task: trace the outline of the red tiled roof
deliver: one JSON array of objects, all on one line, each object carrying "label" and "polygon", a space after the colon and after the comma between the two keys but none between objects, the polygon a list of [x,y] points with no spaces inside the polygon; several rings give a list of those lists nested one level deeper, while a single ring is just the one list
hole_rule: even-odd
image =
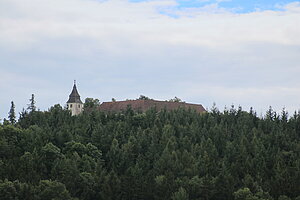
[{"label": "red tiled roof", "polygon": [[188,109],[190,108],[198,112],[199,113],[206,112],[202,105],[198,104],[193,104],[181,102],[170,102],[166,101],[148,100],[143,100],[137,99],[139,100],[128,100],[124,101],[108,102],[104,102],[99,106],[99,110],[106,112],[118,112],[126,110],[129,105],[134,111],[140,111],[144,112],[150,109],[155,107],[158,110],[166,109],[168,111],[180,108],[184,108]]}]

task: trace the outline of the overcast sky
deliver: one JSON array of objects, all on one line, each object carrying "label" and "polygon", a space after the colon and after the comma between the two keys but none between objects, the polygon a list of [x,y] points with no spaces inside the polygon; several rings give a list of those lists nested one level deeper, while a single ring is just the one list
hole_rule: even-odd
[{"label": "overcast sky", "polygon": [[269,106],[280,112],[284,107],[291,113],[300,108],[300,2],[285,0],[255,0],[251,1],[239,0],[137,0],[131,1],[117,0],[0,0],[0,119],[7,118],[11,100],[15,102],[17,113],[27,106],[31,93],[35,94],[37,107],[44,111],[58,103],[64,106],[72,89],[74,79],[76,79],[79,92],[83,101],[87,97],[98,98],[101,102],[113,99],[121,100],[138,98],[140,94],[159,100],[171,99],[176,96],[187,102],[201,104],[206,108],[210,108],[214,102],[222,109],[233,104],[247,110],[252,106],[259,113],[265,113]]}]

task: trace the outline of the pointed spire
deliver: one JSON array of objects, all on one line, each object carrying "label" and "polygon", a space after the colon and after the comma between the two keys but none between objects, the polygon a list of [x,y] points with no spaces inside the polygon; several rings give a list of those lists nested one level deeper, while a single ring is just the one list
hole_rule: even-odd
[{"label": "pointed spire", "polygon": [[81,103],[82,105],[82,101],[80,100],[80,96],[77,90],[76,84],[76,80],[74,80],[74,83],[72,91],[70,95],[69,96],[69,101],[68,99],[67,103]]}]

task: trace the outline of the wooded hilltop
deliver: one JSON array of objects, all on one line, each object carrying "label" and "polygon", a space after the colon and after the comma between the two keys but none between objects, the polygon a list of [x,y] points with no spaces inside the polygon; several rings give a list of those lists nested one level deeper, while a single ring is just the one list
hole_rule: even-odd
[{"label": "wooded hilltop", "polygon": [[0,125],[0,200],[7,200],[125,200],[278,200],[300,200],[300,112],[295,112],[290,118],[284,110],[279,115],[270,108],[263,117],[259,117],[252,109],[248,112],[232,107],[221,112],[215,107],[205,113],[200,114],[192,110],[179,109],[171,111],[151,109],[143,113],[134,112],[130,107],[125,111],[118,113],[104,113],[92,108],[96,106],[89,102],[85,106],[90,108],[77,116],[71,116],[70,112],[59,105],[55,105],[47,111],[37,111],[34,106],[21,113],[18,120],[11,116]]}]

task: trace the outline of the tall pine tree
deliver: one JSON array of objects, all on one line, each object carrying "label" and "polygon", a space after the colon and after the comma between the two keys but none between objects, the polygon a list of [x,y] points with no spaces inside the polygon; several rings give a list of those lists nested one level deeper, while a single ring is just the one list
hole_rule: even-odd
[{"label": "tall pine tree", "polygon": [[36,109],[35,102],[36,104],[34,95],[33,93],[31,99],[29,99],[30,103],[29,105],[28,103],[28,108],[26,108],[30,111],[28,112],[34,112]]},{"label": "tall pine tree", "polygon": [[11,124],[15,124],[16,122],[15,107],[14,103],[15,102],[11,101],[11,107],[9,113],[8,112],[9,116],[8,117]]}]

